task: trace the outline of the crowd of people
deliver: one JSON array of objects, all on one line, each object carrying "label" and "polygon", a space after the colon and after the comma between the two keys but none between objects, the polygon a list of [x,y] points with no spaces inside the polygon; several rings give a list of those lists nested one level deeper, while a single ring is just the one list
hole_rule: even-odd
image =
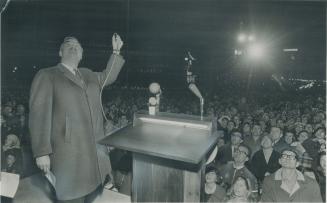
[{"label": "crowd of people", "polygon": [[[324,93],[297,93],[289,94],[281,91],[252,94],[245,97],[240,96],[230,91],[204,95],[205,101],[205,115],[213,118],[220,136],[217,143],[218,152],[213,162],[207,164],[204,193],[208,202],[226,201],[231,202],[282,201],[325,201],[325,183],[326,115],[325,111],[326,102]],[[20,174],[22,178],[28,176],[36,170],[31,152],[28,125],[28,94],[23,92],[2,91],[1,118],[1,129],[2,171]],[[123,127],[133,122],[133,114],[140,110],[147,110],[148,102],[150,95],[146,89],[116,89],[114,90],[106,90],[103,95],[103,107],[107,120],[104,127],[108,135],[114,129]],[[167,91],[162,94],[160,111],[198,115],[200,114],[199,102],[197,98],[189,92]],[[121,152],[111,151],[112,167],[116,173],[114,183],[117,188],[127,194],[131,193],[131,159],[127,152]]]}]

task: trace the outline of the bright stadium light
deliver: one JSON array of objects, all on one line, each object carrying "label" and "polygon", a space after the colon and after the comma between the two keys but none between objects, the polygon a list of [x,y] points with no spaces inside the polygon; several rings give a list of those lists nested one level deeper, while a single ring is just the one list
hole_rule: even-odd
[{"label": "bright stadium light", "polygon": [[264,48],[262,44],[258,44],[257,43],[250,45],[248,49],[248,54],[251,59],[260,59],[264,57],[265,53],[265,52]]}]

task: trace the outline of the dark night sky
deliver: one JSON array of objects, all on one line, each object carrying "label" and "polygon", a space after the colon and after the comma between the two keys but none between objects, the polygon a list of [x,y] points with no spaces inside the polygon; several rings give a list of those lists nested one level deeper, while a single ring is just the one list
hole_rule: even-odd
[{"label": "dark night sky", "polygon": [[[148,0],[72,1],[29,1],[11,2],[2,16],[2,65],[2,77],[7,79],[18,75],[26,81],[30,81],[37,69],[54,65],[59,61],[58,50],[63,37],[70,35],[76,36],[81,42],[84,48],[84,58],[81,65],[86,66],[93,70],[100,70],[104,67],[111,49],[111,36],[115,31],[121,35],[125,43],[123,54],[126,58],[127,62],[119,78],[120,84],[143,82],[148,84],[150,80],[165,80],[169,79],[169,83],[179,82],[184,76],[184,58],[186,51],[190,50],[197,60],[192,67],[202,80],[209,77],[214,78],[221,73],[232,72],[236,75],[245,63],[234,56],[234,50],[237,46],[237,35],[242,27],[243,31],[250,31],[256,35],[257,40],[268,44],[269,56],[264,62],[254,65],[259,67],[258,74],[268,74],[279,73],[295,77],[325,79],[326,73],[326,20],[325,3],[319,2],[258,2],[246,3],[241,1],[191,0]],[[298,52],[293,55],[283,52],[282,48],[299,48]],[[18,66],[18,71],[14,75],[12,71],[14,66]],[[37,68],[33,69],[34,64]]]}]

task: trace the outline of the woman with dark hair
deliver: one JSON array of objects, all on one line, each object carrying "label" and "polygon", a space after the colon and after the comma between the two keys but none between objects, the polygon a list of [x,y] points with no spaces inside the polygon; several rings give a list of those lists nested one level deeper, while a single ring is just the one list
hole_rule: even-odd
[{"label": "woman with dark hair", "polygon": [[262,149],[258,151],[254,154],[252,159],[251,162],[251,170],[252,172],[260,182],[262,182],[265,176],[269,175],[273,173],[280,168],[280,164],[278,162],[280,155],[278,152],[273,149],[272,142],[271,138],[269,136],[265,136],[262,138],[261,145]]},{"label": "woman with dark hair", "polygon": [[316,170],[315,172],[315,176],[320,188],[321,195],[324,203],[325,201],[326,203],[326,152],[323,152],[319,153],[319,165]]}]

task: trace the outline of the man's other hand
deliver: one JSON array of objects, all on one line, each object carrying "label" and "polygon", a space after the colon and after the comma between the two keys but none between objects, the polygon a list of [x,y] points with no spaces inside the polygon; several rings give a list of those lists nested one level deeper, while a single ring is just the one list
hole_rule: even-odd
[{"label": "man's other hand", "polygon": [[48,173],[50,170],[50,160],[49,155],[44,155],[46,156],[37,157],[36,159],[36,163],[39,168],[45,173]]}]

